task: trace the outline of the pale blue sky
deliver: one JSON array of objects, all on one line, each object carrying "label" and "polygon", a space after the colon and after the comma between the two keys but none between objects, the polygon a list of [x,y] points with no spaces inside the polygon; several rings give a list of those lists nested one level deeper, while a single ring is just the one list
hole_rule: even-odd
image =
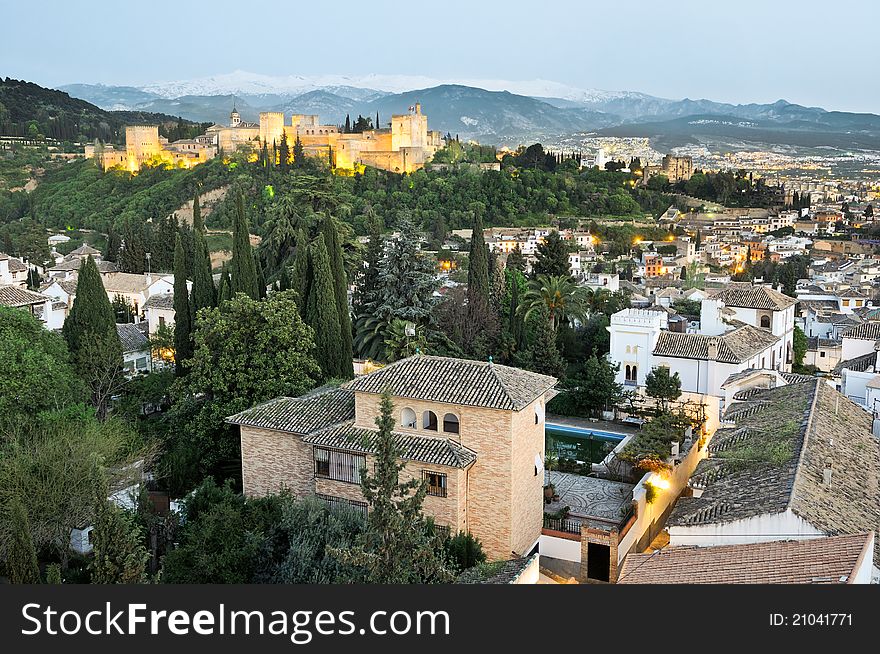
[{"label": "pale blue sky", "polygon": [[19,0],[6,3],[0,48],[0,75],[26,79],[50,86],[76,82],[133,85],[164,80],[177,80],[241,70],[272,75],[336,73],[358,75],[370,73],[424,75],[439,78],[547,79],[583,88],[639,91],[668,98],[703,98],[731,102],[771,102],[779,99],[840,110],[880,112],[880,86],[876,82],[877,49],[873,31],[880,18],[880,3],[875,0],[688,0],[662,1],[528,0],[375,0],[318,2],[154,0],[140,2],[101,0]]}]

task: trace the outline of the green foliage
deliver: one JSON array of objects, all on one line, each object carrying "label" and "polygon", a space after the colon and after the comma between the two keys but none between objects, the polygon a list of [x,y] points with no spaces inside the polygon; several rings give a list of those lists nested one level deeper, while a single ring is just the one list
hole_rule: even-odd
[{"label": "green foliage", "polygon": [[474,536],[469,532],[460,532],[454,536],[449,537],[444,541],[443,545],[447,558],[450,562],[458,571],[462,571],[486,562],[486,556],[483,550],[480,540]]},{"label": "green foliage", "polygon": [[680,299],[673,302],[672,307],[677,313],[683,316],[695,318],[699,318],[701,311],[701,302],[698,300]]},{"label": "green foliage", "polygon": [[0,366],[6,378],[0,389],[0,434],[7,426],[29,419],[43,411],[58,409],[85,399],[84,385],[71,365],[66,345],[61,337],[45,329],[41,323],[26,311],[0,306]]},{"label": "green foliage", "polygon": [[539,313],[546,315],[551,331],[555,334],[563,323],[570,319],[585,320],[589,310],[591,298],[588,289],[578,285],[569,275],[553,276],[539,273],[535,278],[529,281],[527,291],[522,299],[521,310],[526,321],[531,317]]},{"label": "green foliage", "polygon": [[46,583],[58,585],[63,583],[61,570],[61,566],[55,562],[46,566]]},{"label": "green foliage", "polygon": [[26,510],[20,499],[14,496],[3,502],[3,521],[6,526],[4,530],[7,541],[3,549],[6,575],[12,584],[30,584],[39,583],[40,575],[36,551]]},{"label": "green foliage", "polygon": [[469,313],[473,314],[478,313],[486,308],[489,302],[489,270],[488,251],[484,238],[481,213],[476,211],[474,220],[468,262],[467,300]]},{"label": "green foliage", "polygon": [[386,392],[382,397],[379,416],[375,419],[379,431],[374,439],[375,463],[373,471],[365,469],[361,471],[361,489],[369,505],[366,530],[359,539],[356,547],[346,550],[333,550],[341,561],[362,570],[354,580],[370,583],[434,583],[451,581],[452,577],[442,554],[442,546],[421,511],[426,492],[425,482],[417,478],[402,483],[398,476],[405,466],[400,460],[401,453],[394,437],[393,407],[390,394]]},{"label": "green foliage", "polygon": [[542,307],[531,322],[531,331],[527,347],[516,354],[514,358],[515,365],[529,370],[561,379],[565,376],[565,363],[561,356],[556,341],[556,334],[552,328],[548,308]]},{"label": "green foliage", "polygon": [[322,369],[324,379],[344,377],[352,359],[345,360],[333,273],[323,234],[319,234],[309,247],[310,264],[309,268],[310,274],[306,304],[305,321],[312,329],[315,335],[315,356]]},{"label": "green foliage", "polygon": [[803,368],[803,363],[806,353],[808,344],[807,339],[801,327],[795,326],[793,333],[793,368],[799,370]]},{"label": "green foliage", "polygon": [[569,253],[569,247],[561,238],[558,231],[551,231],[544,241],[538,244],[536,254],[536,260],[533,266],[533,276],[543,275],[555,277],[566,277],[570,276]]},{"label": "green foliage", "polygon": [[548,404],[548,411],[565,415],[573,415],[583,417],[592,417],[616,405],[622,397],[624,387],[614,380],[618,366],[613,365],[604,357],[591,356],[567,378],[562,386],[562,392]]},{"label": "green foliage", "polygon": [[339,368],[334,376],[347,379],[353,377],[352,328],[348,297],[348,278],[344,267],[343,252],[335,220],[326,212],[322,217],[320,225],[329,258],[340,333],[340,351],[337,355],[340,359]]},{"label": "green foliage", "polygon": [[646,393],[657,401],[660,408],[665,411],[669,403],[678,399],[681,395],[681,381],[677,372],[670,374],[670,369],[666,366],[659,366],[652,369],[647,375],[645,381]]},{"label": "green foliage", "polygon": [[239,293],[243,293],[253,299],[259,299],[261,295],[259,284],[257,267],[252,246],[250,242],[249,222],[245,213],[244,202],[244,197],[239,195],[236,206],[235,220],[233,230],[233,249],[229,272],[231,277],[233,295]]},{"label": "green foliage", "polygon": [[194,355],[187,375],[177,380],[172,390],[173,404],[169,416],[174,436],[168,444],[170,457],[166,458],[166,473],[176,480],[172,486],[176,492],[186,491],[210,473],[240,474],[238,432],[224,423],[226,417],[278,396],[298,396],[316,386],[322,372],[314,358],[314,332],[301,319],[293,291],[272,293],[266,300],[258,301],[241,294],[215,308],[201,310],[196,322]]},{"label": "green foliage", "polygon": [[120,388],[122,381],[122,347],[116,330],[114,314],[96,265],[92,258],[88,257],[82,265],[78,276],[76,300],[64,324],[62,332],[69,348],[74,367],[91,392],[92,401],[101,419],[106,415],[109,399]]},{"label": "green foliage", "polygon": [[[384,332],[385,353],[384,360],[388,362],[393,362],[419,353],[428,355],[429,349],[424,327],[399,319],[393,319]],[[415,330],[414,335],[407,334],[407,330]]]},{"label": "green foliage", "polygon": [[179,376],[185,373],[185,362],[191,358],[193,353],[192,333],[192,314],[187,283],[183,245],[179,233],[176,240],[174,263],[174,307],[175,313],[174,332],[175,360],[176,374]]},{"label": "green foliage", "polygon": [[654,470],[665,467],[664,461],[671,456],[671,446],[673,442],[681,443],[684,437],[685,429],[691,423],[687,417],[681,414],[668,412],[660,414],[645,424],[642,428],[618,454],[619,458],[645,470]]},{"label": "green foliage", "polygon": [[140,529],[131,516],[109,500],[97,502],[96,517],[92,537],[94,555],[90,566],[91,572],[91,584],[131,584],[142,583],[145,579],[145,565],[149,555],[143,543],[143,537]]},{"label": "green foliage", "polygon": [[210,257],[210,253],[207,242],[204,223],[202,219],[198,192],[194,194],[193,207],[193,225],[194,251],[192,289],[191,297],[192,313],[194,317],[201,308],[217,306],[216,291],[214,287]]}]

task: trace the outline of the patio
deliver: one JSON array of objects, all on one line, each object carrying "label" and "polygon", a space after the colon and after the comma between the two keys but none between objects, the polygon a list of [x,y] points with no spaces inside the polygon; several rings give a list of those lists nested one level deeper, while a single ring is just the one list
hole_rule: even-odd
[{"label": "patio", "polygon": [[555,471],[545,472],[545,484],[552,483],[560,499],[545,505],[545,513],[554,513],[566,507],[570,510],[569,520],[582,522],[587,518],[597,519],[601,522],[616,524],[620,522],[629,511],[632,503],[633,484]]}]

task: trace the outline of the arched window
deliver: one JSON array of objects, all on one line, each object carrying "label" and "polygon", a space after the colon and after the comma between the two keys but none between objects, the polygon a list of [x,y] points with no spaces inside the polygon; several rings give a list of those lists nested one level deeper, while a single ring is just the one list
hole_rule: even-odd
[{"label": "arched window", "polygon": [[432,411],[428,410],[423,412],[422,423],[422,428],[427,430],[438,431],[438,420],[436,414]]},{"label": "arched window", "polygon": [[401,426],[405,428],[416,429],[416,414],[412,409],[407,407],[402,410],[401,417]]},{"label": "arched window", "polygon": [[451,413],[446,413],[443,418],[443,432],[457,434],[459,433],[459,419],[455,414]]},{"label": "arched window", "polygon": [[769,329],[771,325],[771,320],[769,316],[765,315],[761,317],[760,322],[760,326],[763,328],[767,328]]},{"label": "arched window", "polygon": [[637,382],[637,365],[627,365],[625,369],[625,380],[628,382]]}]

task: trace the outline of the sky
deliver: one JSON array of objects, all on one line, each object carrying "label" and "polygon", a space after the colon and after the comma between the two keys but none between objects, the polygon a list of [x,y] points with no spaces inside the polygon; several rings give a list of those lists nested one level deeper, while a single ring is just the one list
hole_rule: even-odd
[{"label": "sky", "polygon": [[[879,55],[870,32],[857,27],[878,24],[880,3],[873,0],[743,0],[678,0],[671,2],[640,0],[505,0],[335,0],[331,2],[192,0],[150,0],[143,2],[100,0],[27,0],[8,3],[3,12],[5,26],[0,39],[0,77],[12,77],[54,87],[71,83],[98,83],[135,86],[160,81],[183,80],[241,70],[269,75],[370,74],[422,75],[443,79],[550,80],[581,88],[641,92],[672,99],[701,98],[735,103],[787,101],[829,109],[880,113],[880,85],[872,80]],[[32,27],[37,20],[49,30],[43,34]]]}]

